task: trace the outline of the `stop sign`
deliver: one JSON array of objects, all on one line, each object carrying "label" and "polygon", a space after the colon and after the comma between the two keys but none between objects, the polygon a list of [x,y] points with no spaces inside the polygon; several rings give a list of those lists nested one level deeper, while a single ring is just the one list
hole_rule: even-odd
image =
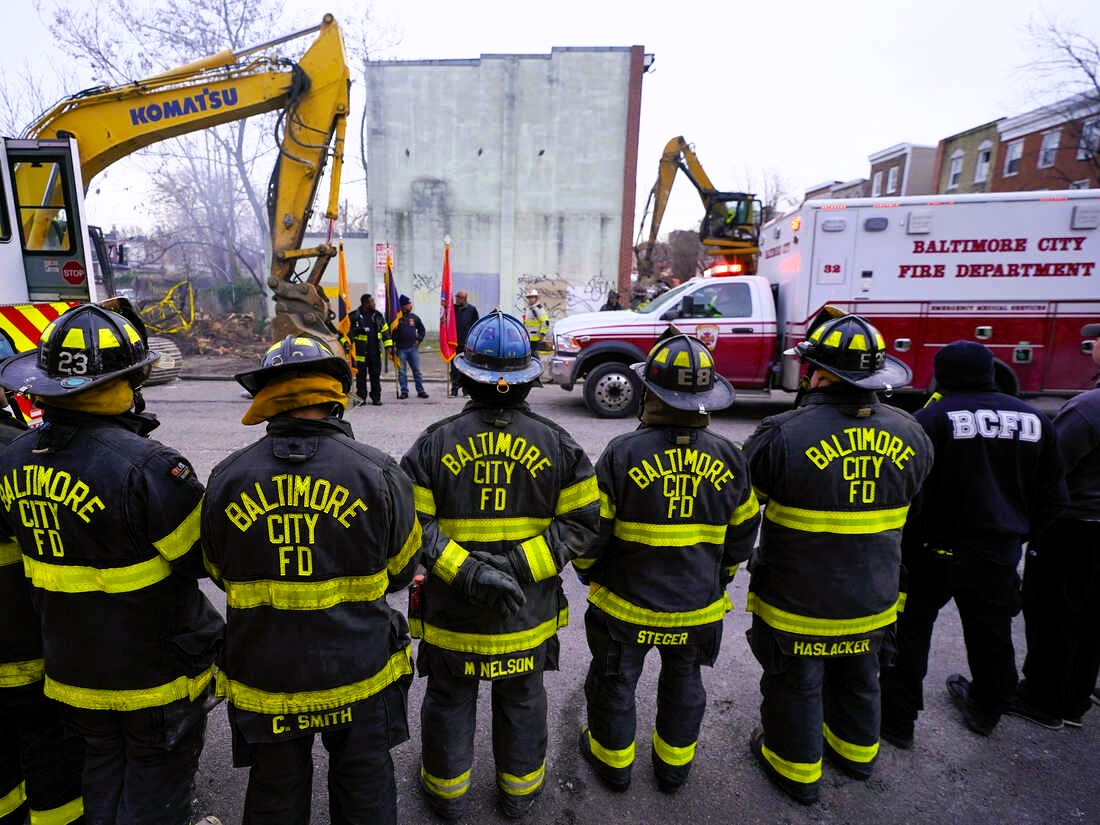
[{"label": "stop sign", "polygon": [[86,272],[84,266],[78,261],[72,260],[66,262],[62,267],[62,277],[68,283],[75,286],[84,283],[86,276]]}]

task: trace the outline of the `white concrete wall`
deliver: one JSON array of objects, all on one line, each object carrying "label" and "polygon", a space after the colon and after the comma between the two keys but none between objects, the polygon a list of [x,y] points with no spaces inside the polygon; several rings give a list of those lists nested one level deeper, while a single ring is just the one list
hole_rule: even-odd
[{"label": "white concrete wall", "polygon": [[922,195],[935,193],[937,184],[936,176],[938,171],[935,166],[936,152],[935,147],[914,147],[909,155],[908,184],[903,195]]},{"label": "white concrete wall", "polygon": [[530,286],[538,287],[553,318],[600,306],[618,278],[627,138],[631,49],[623,48],[555,48],[550,55],[483,55],[479,60],[370,63],[366,73],[369,228],[371,241],[391,244],[398,287],[413,298],[414,307],[429,328],[437,328],[444,236],[452,237],[451,266],[455,288],[465,288],[482,314],[496,306],[515,312],[523,305],[522,294]]}]

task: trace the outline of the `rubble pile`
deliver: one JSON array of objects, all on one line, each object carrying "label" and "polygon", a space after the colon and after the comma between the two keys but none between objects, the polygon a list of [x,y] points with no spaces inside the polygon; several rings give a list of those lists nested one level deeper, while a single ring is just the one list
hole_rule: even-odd
[{"label": "rubble pile", "polygon": [[177,345],[183,355],[228,356],[236,357],[246,353],[250,358],[269,344],[271,335],[268,322],[258,321],[253,313],[232,313],[222,316],[215,316],[199,310],[188,329],[168,335]]}]

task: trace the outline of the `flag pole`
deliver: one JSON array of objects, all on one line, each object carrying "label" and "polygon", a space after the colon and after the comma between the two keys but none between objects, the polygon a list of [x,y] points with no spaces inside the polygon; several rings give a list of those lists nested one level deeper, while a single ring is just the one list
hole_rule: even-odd
[{"label": "flag pole", "polygon": [[444,256],[441,281],[439,325],[440,354],[444,365],[446,390],[449,396],[452,390],[451,381],[451,363],[457,352],[457,336],[456,319],[453,298],[453,288],[450,261],[450,251],[451,239],[448,234],[444,239]]}]

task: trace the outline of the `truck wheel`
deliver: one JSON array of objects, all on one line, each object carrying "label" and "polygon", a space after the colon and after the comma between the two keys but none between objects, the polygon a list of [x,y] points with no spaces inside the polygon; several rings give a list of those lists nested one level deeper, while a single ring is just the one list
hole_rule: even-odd
[{"label": "truck wheel", "polygon": [[149,377],[145,382],[145,386],[151,386],[169,383],[181,377],[183,363],[181,352],[175,343],[169,338],[157,336],[149,336],[148,341],[149,349],[161,357],[153,364]]},{"label": "truck wheel", "polygon": [[598,417],[605,418],[622,418],[636,415],[641,396],[641,382],[632,369],[626,364],[614,362],[600,365],[591,371],[584,380],[584,398],[588,409]]}]

